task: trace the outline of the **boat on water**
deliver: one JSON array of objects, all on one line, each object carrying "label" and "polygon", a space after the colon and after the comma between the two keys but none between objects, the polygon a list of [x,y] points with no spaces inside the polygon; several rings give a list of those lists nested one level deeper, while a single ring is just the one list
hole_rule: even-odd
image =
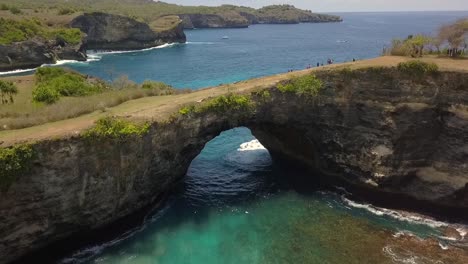
[{"label": "boat on water", "polygon": [[229,37],[227,36],[223,36],[222,39],[229,39]]}]

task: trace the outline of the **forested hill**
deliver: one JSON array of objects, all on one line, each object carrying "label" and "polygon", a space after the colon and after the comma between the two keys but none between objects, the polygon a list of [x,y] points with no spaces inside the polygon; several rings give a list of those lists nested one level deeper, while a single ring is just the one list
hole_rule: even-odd
[{"label": "forested hill", "polygon": [[[177,15],[184,19],[186,28],[195,27],[245,27],[252,24],[263,23],[286,24],[303,23],[310,22],[314,23],[327,22],[340,22],[341,18],[337,16],[313,13],[311,10],[302,10],[290,5],[277,5],[269,6],[258,9],[229,5],[224,5],[216,7],[200,6],[184,6],[149,0],[33,0],[0,0],[1,9],[0,14],[4,17],[26,18],[35,17],[39,17],[51,24],[66,24],[73,18],[85,12],[93,12],[98,11],[128,16],[149,24],[153,23],[162,17],[170,15]],[[162,22],[158,20],[158,25]]]}]

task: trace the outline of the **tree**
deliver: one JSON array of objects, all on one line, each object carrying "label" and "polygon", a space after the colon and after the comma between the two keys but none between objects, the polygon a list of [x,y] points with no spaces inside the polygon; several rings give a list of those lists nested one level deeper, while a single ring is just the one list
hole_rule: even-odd
[{"label": "tree", "polygon": [[422,57],[424,49],[427,45],[431,43],[431,38],[427,36],[420,34],[419,35],[413,36],[409,36],[407,40],[405,41],[405,45],[407,45],[411,56],[414,57]]},{"label": "tree", "polygon": [[466,46],[466,40],[468,33],[468,18],[464,18],[466,19],[461,19],[452,24],[443,26],[439,30],[438,37],[442,43],[446,41],[449,45],[448,55],[452,57],[456,56],[460,53],[459,50],[462,46],[464,43]]},{"label": "tree", "polygon": [[12,97],[18,93],[18,89],[17,88],[14,84],[13,82],[5,81],[0,80],[0,99],[2,104],[14,103],[14,98]]}]

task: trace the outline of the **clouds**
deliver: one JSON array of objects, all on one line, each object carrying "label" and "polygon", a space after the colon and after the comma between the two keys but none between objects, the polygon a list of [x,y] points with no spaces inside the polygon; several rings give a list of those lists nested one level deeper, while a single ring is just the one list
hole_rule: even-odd
[{"label": "clouds", "polygon": [[468,0],[163,0],[166,2],[175,3],[185,5],[209,5],[214,6],[224,4],[230,4],[250,6],[259,8],[266,5],[277,4],[292,4],[298,7],[315,11],[326,12],[351,11],[430,11],[453,10],[461,11],[462,10],[468,10]]}]

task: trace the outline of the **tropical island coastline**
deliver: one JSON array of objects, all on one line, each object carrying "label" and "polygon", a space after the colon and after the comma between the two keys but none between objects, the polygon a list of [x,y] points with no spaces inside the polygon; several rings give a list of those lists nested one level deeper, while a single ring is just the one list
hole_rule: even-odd
[{"label": "tropical island coastline", "polygon": [[87,61],[87,50],[136,50],[149,48],[171,43],[185,43],[187,39],[183,29],[206,28],[245,28],[253,24],[286,24],[309,23],[342,22],[341,18],[337,16],[313,13],[309,10],[301,10],[289,5],[281,5],[269,6],[259,9],[224,5],[219,7],[187,7],[144,0],[120,1],[116,8],[110,8],[114,2],[110,0],[92,1],[92,9],[87,1],[37,1],[33,3],[26,1],[14,1],[2,0],[0,13],[2,17],[0,22],[0,72],[5,72],[35,68],[45,64],[53,64],[61,60]]}]

